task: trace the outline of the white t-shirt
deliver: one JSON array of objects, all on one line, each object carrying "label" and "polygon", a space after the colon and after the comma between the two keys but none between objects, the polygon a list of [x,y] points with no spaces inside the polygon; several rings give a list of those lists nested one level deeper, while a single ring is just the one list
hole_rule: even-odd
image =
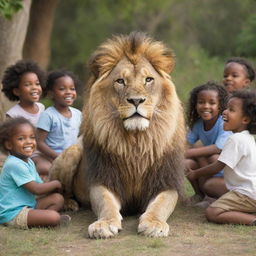
[{"label": "white t-shirt", "polygon": [[26,111],[18,104],[15,105],[10,109],[5,113],[12,118],[19,117],[23,117],[27,119],[36,127],[37,122],[41,113],[44,111],[45,107],[42,103],[36,102],[35,104],[37,105],[39,110],[38,111],[36,114],[33,114]]},{"label": "white t-shirt", "polygon": [[224,179],[228,190],[232,191],[236,191],[249,197],[256,200],[256,145],[254,137],[246,130],[241,132],[231,135],[224,146],[218,160],[226,164],[226,166],[224,169]]}]

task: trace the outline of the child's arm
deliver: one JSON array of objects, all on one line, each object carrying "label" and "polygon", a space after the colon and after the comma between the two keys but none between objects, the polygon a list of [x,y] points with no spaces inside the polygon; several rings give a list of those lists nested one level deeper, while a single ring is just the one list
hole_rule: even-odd
[{"label": "child's arm", "polygon": [[186,150],[185,154],[185,158],[190,158],[199,157],[208,156],[216,154],[220,154],[221,152],[221,150],[214,144],[207,146],[199,146],[190,148]]},{"label": "child's arm", "polygon": [[37,145],[39,150],[47,156],[53,159],[55,159],[59,154],[52,149],[45,143],[45,139],[47,138],[48,134],[48,132],[42,129],[38,128],[37,127],[36,135]]},{"label": "child's arm", "polygon": [[53,181],[42,183],[38,183],[34,181],[29,182],[23,185],[26,189],[32,193],[32,194],[39,195],[45,194],[53,191],[57,189],[61,189],[62,185],[61,184],[58,180],[53,180]]},{"label": "child's arm", "polygon": [[201,168],[195,170],[189,169],[187,171],[186,176],[187,176],[189,180],[195,180],[199,178],[200,177],[207,176],[205,177],[212,176],[217,173],[221,171],[226,165],[226,164],[218,160],[213,163]]}]

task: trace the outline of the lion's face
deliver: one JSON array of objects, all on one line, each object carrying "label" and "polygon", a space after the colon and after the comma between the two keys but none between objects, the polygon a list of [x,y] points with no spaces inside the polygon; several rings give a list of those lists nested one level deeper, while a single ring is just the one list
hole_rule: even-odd
[{"label": "lion's face", "polygon": [[115,118],[120,119],[125,129],[131,131],[139,130],[140,131],[147,129],[154,114],[158,109],[158,105],[162,94],[161,77],[149,62],[145,59],[140,60],[135,66],[128,60],[125,58],[121,60],[103,81],[101,81],[101,87],[102,95],[107,101],[103,103],[108,105],[108,107]]},{"label": "lion's face", "polygon": [[88,144],[98,145],[108,152],[119,155],[128,159],[136,151],[135,155],[142,156],[147,155],[148,159],[145,164],[153,163],[155,157],[160,157],[167,149],[172,147],[173,141],[177,138],[176,134],[183,134],[183,119],[182,108],[176,92],[175,87],[169,75],[175,63],[173,54],[160,42],[154,41],[139,32],[128,36],[121,36],[107,41],[98,48],[92,56],[89,65],[91,75],[87,85],[88,89],[85,100],[86,104],[83,109],[83,121],[81,127],[81,132],[84,136],[84,142]]}]

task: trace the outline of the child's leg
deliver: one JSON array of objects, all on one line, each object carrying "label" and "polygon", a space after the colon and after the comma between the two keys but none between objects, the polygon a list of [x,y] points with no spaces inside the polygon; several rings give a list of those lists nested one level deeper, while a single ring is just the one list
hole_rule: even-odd
[{"label": "child's leg", "polygon": [[60,211],[63,207],[64,203],[64,199],[62,195],[58,193],[54,193],[47,196],[37,199],[37,202],[36,209],[41,209],[45,210],[45,209],[49,210]]},{"label": "child's leg", "polygon": [[[195,192],[195,194],[203,198],[203,194],[199,187],[198,180],[196,180],[188,179],[188,180],[191,184]],[[199,164],[193,159],[185,159],[185,165],[186,169],[193,169],[191,170],[199,168]]]},{"label": "child's leg", "polygon": [[32,210],[29,211],[27,220],[28,224],[27,223],[28,227],[33,227],[37,226],[44,227],[51,226],[55,226],[59,225],[61,220],[61,215],[57,212],[62,209],[64,203],[64,199],[62,195],[58,193],[54,193],[44,197],[37,199],[37,202],[36,209]]},{"label": "child's leg", "polygon": [[43,227],[56,226],[60,224],[60,219],[61,219],[60,215],[57,211],[51,210],[43,210],[33,209],[28,212],[27,223],[28,227]]},{"label": "child's leg", "polygon": [[223,177],[212,177],[205,181],[205,182],[203,185],[203,190],[207,195],[211,197],[218,198],[228,192],[228,190],[226,187],[225,182]]},{"label": "child's leg", "polygon": [[251,225],[256,219],[255,215],[249,214],[256,212],[256,200],[253,199],[247,196],[235,191],[230,191],[214,202],[207,208],[206,213],[207,220],[218,223],[243,224],[246,225]]},{"label": "child's leg", "polygon": [[206,216],[209,221],[217,223],[228,224],[226,223],[233,224],[239,224],[250,225],[256,220],[256,216],[251,214],[241,212],[233,211],[224,211],[223,209],[219,208],[212,207],[208,207],[206,211]]},{"label": "child's leg", "polygon": [[[212,176],[214,177],[209,177],[202,179],[199,180],[199,186],[201,191],[206,195],[211,197],[218,198],[227,192],[229,191],[226,188],[223,176],[216,176],[218,177]],[[200,167],[203,167],[208,165],[214,162],[218,159],[219,155],[220,154],[215,154],[208,157],[199,158],[198,160]]]},{"label": "child's leg", "polygon": [[[195,159],[186,159],[186,163],[185,161],[186,166],[193,170],[193,169],[197,169],[205,166],[208,165],[208,162],[206,157],[198,157]],[[199,179],[195,180],[193,180],[189,179],[190,182],[195,192],[195,194],[199,195],[203,198],[205,194],[203,190],[203,186],[205,182],[208,178],[209,177],[200,177]]]}]

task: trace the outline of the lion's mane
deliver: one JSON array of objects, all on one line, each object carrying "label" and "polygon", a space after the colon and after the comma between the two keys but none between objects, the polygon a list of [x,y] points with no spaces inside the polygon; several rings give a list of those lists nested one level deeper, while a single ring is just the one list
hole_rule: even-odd
[{"label": "lion's mane", "polygon": [[[174,65],[174,56],[161,42],[154,41],[143,33],[134,32],[127,36],[115,36],[99,47],[92,57],[89,63],[91,74],[85,95],[85,105],[83,111],[83,121],[81,127],[83,138],[84,156],[87,167],[88,185],[97,184],[103,184],[112,191],[120,198],[123,210],[130,213],[144,210],[150,200],[159,192],[169,189],[176,189],[181,196],[183,195],[184,166],[183,165],[184,143],[185,138],[183,112],[173,84],[169,75]],[[125,57],[133,66],[143,59],[147,59],[162,78],[163,91],[160,103],[151,120],[148,129],[141,131],[127,131],[124,127],[122,121],[113,109],[107,104],[111,94],[105,93],[106,87],[104,81],[113,69]]]}]

